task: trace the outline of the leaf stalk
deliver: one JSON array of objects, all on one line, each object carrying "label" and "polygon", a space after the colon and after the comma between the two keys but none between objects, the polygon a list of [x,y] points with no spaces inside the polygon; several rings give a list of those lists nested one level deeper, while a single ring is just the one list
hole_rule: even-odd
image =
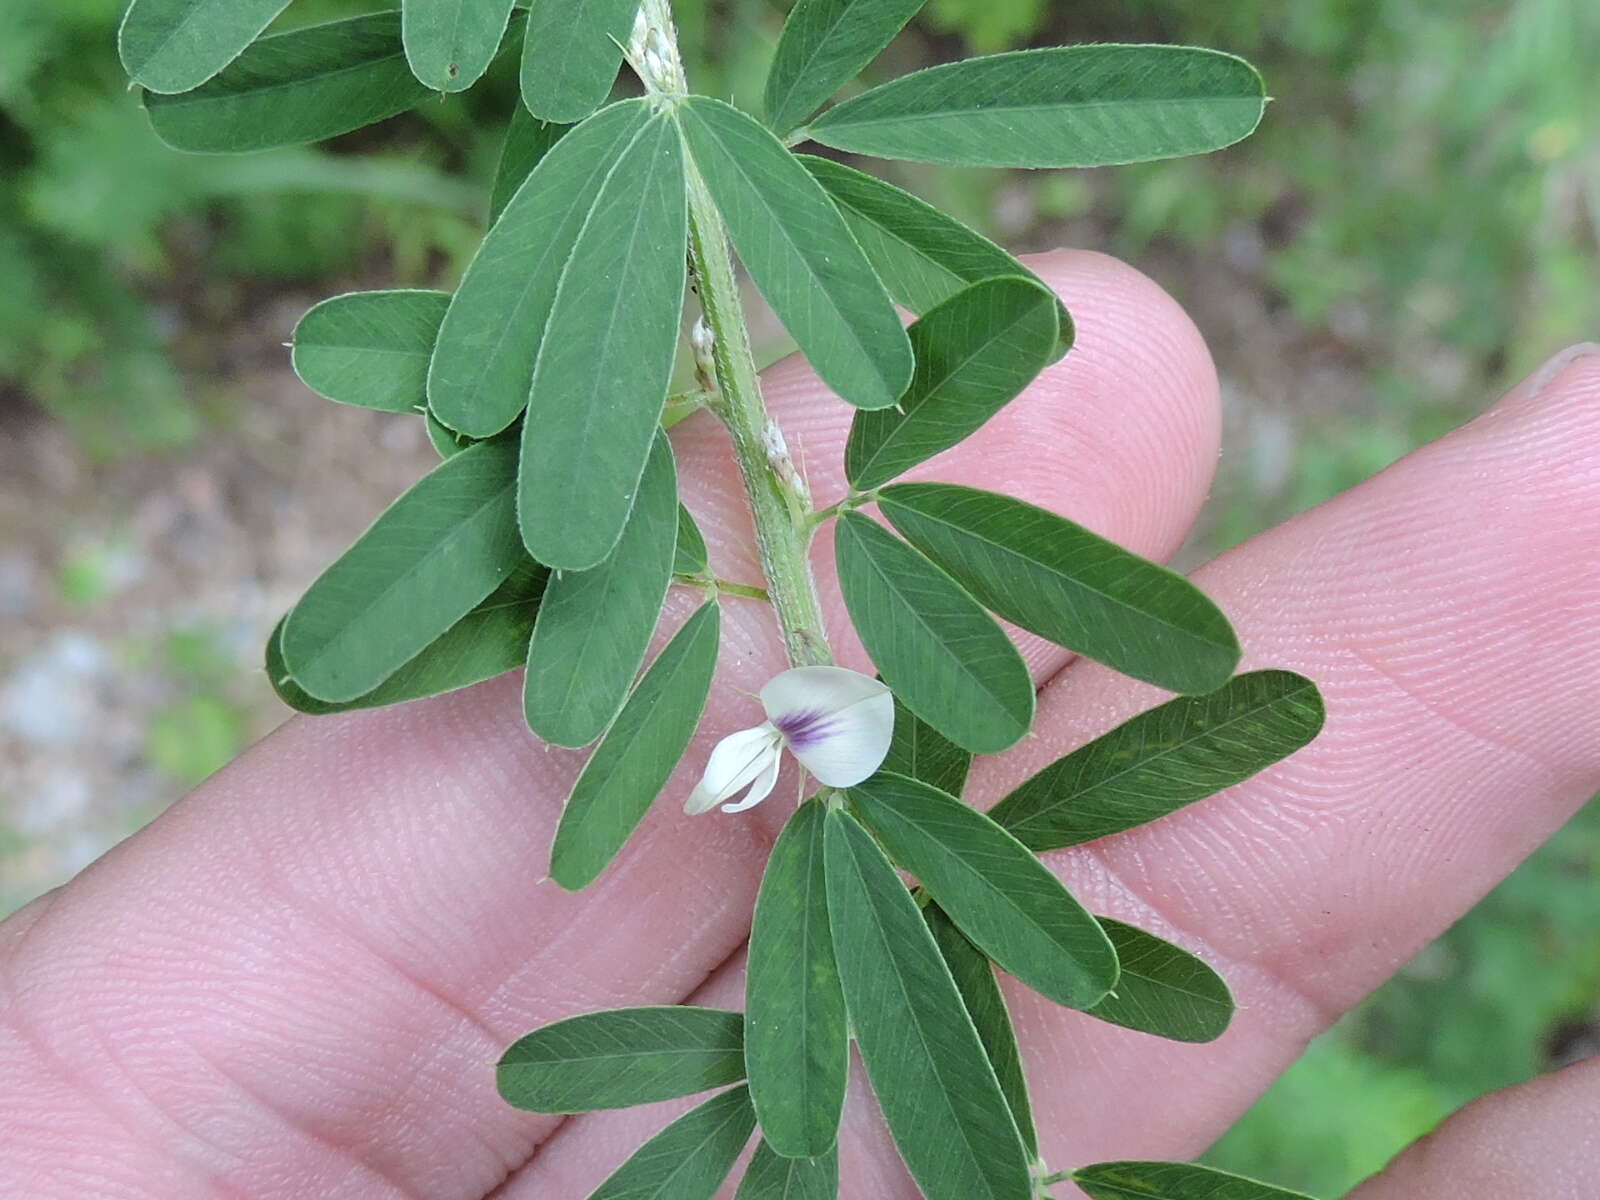
[{"label": "leaf stalk", "polygon": [[[759,557],[789,661],[794,666],[829,665],[832,660],[808,553],[812,532],[810,495],[763,401],[725,226],[706,186],[692,160],[687,163],[690,265],[710,339],[716,387],[706,403],[730,434],[754,524]],[[672,99],[687,93],[669,0],[644,0],[629,56],[649,89],[662,89]]]}]

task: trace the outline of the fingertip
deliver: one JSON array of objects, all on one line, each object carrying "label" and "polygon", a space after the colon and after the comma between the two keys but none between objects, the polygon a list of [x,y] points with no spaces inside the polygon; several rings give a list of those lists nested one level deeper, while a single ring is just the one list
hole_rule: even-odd
[{"label": "fingertip", "polygon": [[1176,300],[1148,275],[1113,257],[1092,250],[1059,249],[1022,258],[1062,299],[1075,323],[1075,341],[1067,356],[1043,371],[1026,393],[965,442],[919,468],[913,475],[979,485],[1010,493],[1061,513],[1142,554],[1164,558],[1181,544],[1210,487],[1220,443],[1221,415],[1217,374],[1199,330]]}]

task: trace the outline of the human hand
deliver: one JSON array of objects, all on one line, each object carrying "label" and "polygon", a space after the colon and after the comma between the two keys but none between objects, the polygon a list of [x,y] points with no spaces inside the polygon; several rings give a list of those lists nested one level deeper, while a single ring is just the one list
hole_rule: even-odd
[{"label": "human hand", "polygon": [[[752,722],[751,692],[785,664],[769,617],[757,603],[728,602],[717,683],[701,735],[641,832],[594,887],[573,895],[542,879],[559,808],[582,756],[540,744],[524,728],[514,679],[399,708],[293,721],[77,878],[0,927],[0,1195],[24,1197],[414,1197],[579,1200],[684,1102],[568,1119],[516,1112],[497,1097],[492,1066],[505,1046],[534,1026],[599,1007],[686,1001],[738,1006],[742,947],[764,856],[786,813],[774,802],[743,816],[683,817],[680,806],[718,736]],[[1245,784],[1148,827],[1047,857],[1092,910],[1132,920],[1197,952],[1225,975],[1241,1006],[1228,1034],[1207,1046],[1178,1045],[1101,1024],[1009,987],[1047,1160],[1056,1168],[1109,1158],[1191,1158],[1220,1134],[1323,1029],[1472,904],[1600,788],[1600,348],[1553,363],[1479,419],[1362,486],[1210,563],[1196,578],[1239,628],[1249,666],[1293,668],[1319,683],[1329,708],[1326,730],[1309,748]],[[1209,486],[1220,428],[1216,379],[1198,334],[1170,299],[1131,269],[1097,255],[1061,252],[1031,263],[1064,296],[1078,323],[1078,346],[987,427],[916,474],[998,488],[1059,511],[1147,556],[1165,557],[1181,542]],[[1580,1200],[1600,1166],[1600,1066],[1590,1063],[1480,1102],[1359,1192],[1361,1200],[1539,1196]],[[974,768],[967,795],[983,807],[1060,754],[1158,700],[1156,691],[1028,637],[1024,650],[1042,689],[1035,738]],[[684,489],[726,578],[758,577],[730,457],[715,423],[698,417],[674,431]],[[849,414],[793,359],[767,373],[766,392],[821,503],[833,500]],[[857,1077],[840,1140],[843,1198],[915,1196]],[[816,559],[844,663],[865,665],[836,596],[826,533]],[[692,605],[680,595],[667,612],[674,628]]]}]

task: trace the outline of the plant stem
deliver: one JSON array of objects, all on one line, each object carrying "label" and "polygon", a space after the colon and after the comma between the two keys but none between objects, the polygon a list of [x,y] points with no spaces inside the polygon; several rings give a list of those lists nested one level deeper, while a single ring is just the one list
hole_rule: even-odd
[{"label": "plant stem", "polygon": [[[759,556],[789,660],[795,666],[828,664],[832,661],[808,554],[811,537],[811,499],[787,451],[781,431],[765,409],[724,223],[706,186],[691,160],[687,165],[690,261],[709,336],[716,388],[707,403],[729,431],[753,519]],[[669,0],[644,0],[628,57],[651,91],[673,99],[687,94]]]},{"label": "plant stem", "polygon": [[695,413],[708,406],[710,397],[706,392],[699,389],[694,389],[687,391],[668,395],[664,408],[661,422],[663,429],[669,429]]}]

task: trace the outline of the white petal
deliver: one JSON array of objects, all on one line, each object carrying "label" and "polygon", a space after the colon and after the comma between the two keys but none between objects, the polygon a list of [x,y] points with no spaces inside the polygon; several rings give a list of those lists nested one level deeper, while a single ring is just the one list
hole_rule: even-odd
[{"label": "white petal", "polygon": [[791,668],[771,678],[759,693],[769,719],[776,724],[780,714],[810,710],[831,714],[865,699],[889,693],[886,686],[870,676],[843,668],[828,666]]},{"label": "white petal", "polygon": [[722,739],[709,756],[703,777],[686,802],[685,809],[691,816],[708,812],[731,798],[757,778],[778,760],[781,737],[769,722],[759,726],[735,732]]},{"label": "white petal", "polygon": [[775,749],[766,766],[751,786],[743,799],[737,803],[724,805],[722,811],[726,813],[736,813],[744,811],[757,805],[771,793],[777,781],[781,764],[781,756]]},{"label": "white petal", "polygon": [[784,672],[770,681],[760,694],[771,722],[783,736],[789,748],[818,780],[827,786],[848,787],[860,782],[878,769],[887,754],[893,731],[894,709],[892,696],[882,683],[858,672],[832,667],[806,667]]},{"label": "white petal", "polygon": [[882,764],[889,750],[893,734],[894,708],[892,696],[888,692],[865,699],[836,714],[809,736],[802,734],[787,741],[788,746],[804,766],[823,784],[832,787],[851,787],[873,774]]}]

